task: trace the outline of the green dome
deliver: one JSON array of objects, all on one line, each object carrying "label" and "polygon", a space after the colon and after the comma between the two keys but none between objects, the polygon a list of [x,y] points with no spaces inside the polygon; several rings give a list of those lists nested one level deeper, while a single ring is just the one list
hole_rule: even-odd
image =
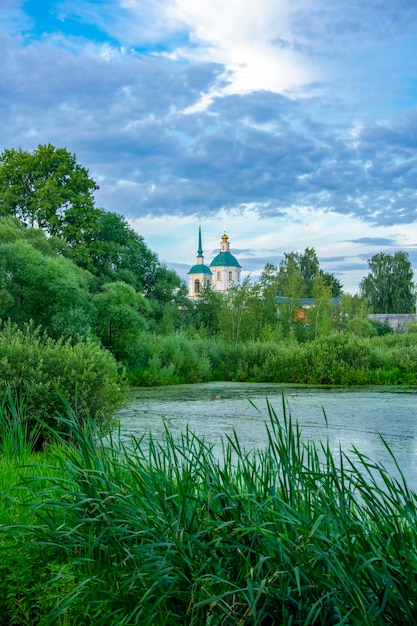
[{"label": "green dome", "polygon": [[236,267],[241,267],[239,263],[235,257],[229,252],[220,252],[212,261],[210,264],[210,267],[217,267],[224,266],[231,267],[229,266]]},{"label": "green dome", "polygon": [[203,264],[196,264],[189,270],[188,274],[203,274],[212,275],[212,273],[210,269],[207,265]]}]

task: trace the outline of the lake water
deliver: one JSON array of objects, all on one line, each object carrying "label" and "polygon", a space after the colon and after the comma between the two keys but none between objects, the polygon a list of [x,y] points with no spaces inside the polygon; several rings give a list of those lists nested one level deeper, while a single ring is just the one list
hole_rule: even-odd
[{"label": "lake water", "polygon": [[234,383],[208,383],[204,384],[134,389],[129,393],[129,405],[118,413],[122,438],[126,440],[132,435],[138,437],[151,431],[155,439],[164,437],[164,421],[174,436],[180,435],[186,427],[213,445],[216,453],[221,454],[221,437],[236,432],[244,449],[263,448],[267,442],[265,423],[269,422],[266,399],[270,401],[279,417],[283,414],[283,398],[294,421],[298,421],[304,439],[319,442],[328,439],[334,452],[340,447],[348,454],[353,446],[373,460],[383,463],[390,472],[395,473],[395,466],[379,435],[382,435],[393,451],[410,486],[417,491],[417,390],[399,387],[345,388],[319,388],[270,384]]}]

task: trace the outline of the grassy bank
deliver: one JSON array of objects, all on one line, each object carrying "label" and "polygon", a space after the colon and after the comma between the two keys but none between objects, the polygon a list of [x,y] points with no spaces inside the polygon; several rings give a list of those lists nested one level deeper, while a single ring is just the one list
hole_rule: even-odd
[{"label": "grassy bank", "polygon": [[5,455],[0,459],[2,480],[0,586],[0,623],[20,625],[195,625],[356,624],[414,624],[417,599],[417,498],[401,478],[398,482],[360,453],[333,456],[326,444],[319,448],[305,442],[284,407],[278,418],[271,405],[267,450],[247,455],[235,437],[224,441],[224,459],[217,460],[205,443],[187,431],[175,442],[168,429],[163,443],[134,441],[127,450],[117,440],[109,447],[98,445],[100,437],[92,422],[83,428],[70,416],[63,422],[63,430],[71,433],[71,440],[58,437],[41,462],[27,453],[22,460]]}]

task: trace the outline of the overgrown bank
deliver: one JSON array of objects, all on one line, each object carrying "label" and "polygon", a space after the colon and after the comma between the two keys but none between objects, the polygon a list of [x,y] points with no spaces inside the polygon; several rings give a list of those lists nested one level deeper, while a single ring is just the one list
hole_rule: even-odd
[{"label": "overgrown bank", "polygon": [[128,376],[131,384],[141,386],[201,382],[213,380],[230,380],[246,382],[270,382],[347,385],[390,384],[417,385],[417,334],[412,332],[401,334],[394,334],[378,337],[360,337],[352,333],[336,333],[303,344],[293,341],[250,341],[236,345],[212,338],[206,339],[181,333],[165,336],[148,335],[144,337],[136,360],[133,360]]},{"label": "overgrown bank", "polygon": [[17,626],[75,625],[79,626],[154,625],[190,626],[232,624],[249,626],[334,624],[371,625],[414,623],[417,598],[416,566],[417,498],[402,480],[398,482],[358,452],[352,460],[342,453],[336,459],[325,445],[323,451],[303,442],[300,431],[285,414],[278,419],[270,406],[269,445],[265,451],[248,456],[235,438],[225,442],[223,462],[218,462],[204,443],[188,432],[175,442],[167,430],[164,445],[151,441],[149,454],[136,442],[124,450],[116,441],[110,449],[97,444],[98,434],[92,422],[82,428],[72,415],[63,422],[64,430],[71,433],[71,440],[58,438],[41,465],[38,458],[26,457],[24,465],[7,457],[0,459],[2,481],[0,587],[0,622]]}]

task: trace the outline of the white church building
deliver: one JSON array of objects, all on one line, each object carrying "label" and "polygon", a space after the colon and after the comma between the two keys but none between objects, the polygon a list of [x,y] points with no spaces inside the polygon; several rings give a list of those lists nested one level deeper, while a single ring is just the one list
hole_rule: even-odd
[{"label": "white church building", "polygon": [[191,299],[197,299],[204,285],[210,282],[212,290],[222,293],[227,293],[232,287],[240,284],[241,274],[241,267],[235,256],[230,251],[229,239],[226,233],[222,235],[219,253],[214,257],[209,266],[205,265],[202,247],[201,226],[199,228],[197,258],[196,264],[188,271],[189,283],[188,294]]}]

